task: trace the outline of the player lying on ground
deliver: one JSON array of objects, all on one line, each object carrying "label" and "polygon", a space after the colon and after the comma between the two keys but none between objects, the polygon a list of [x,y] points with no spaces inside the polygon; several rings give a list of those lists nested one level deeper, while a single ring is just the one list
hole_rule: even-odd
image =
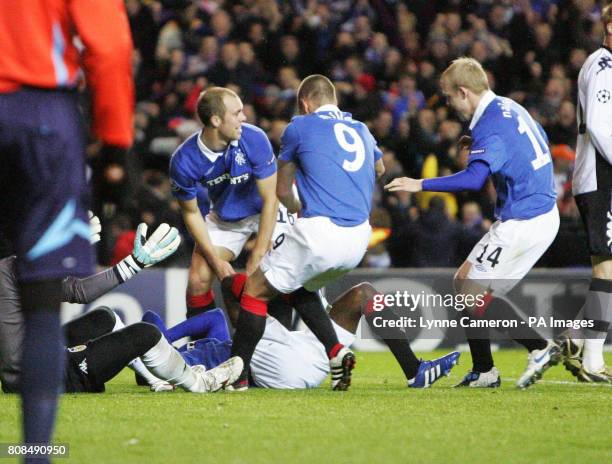
[{"label": "player lying on ground", "polygon": [[102,392],[105,388],[104,384],[115,376],[127,366],[133,367],[133,360],[139,358],[147,369],[138,371],[153,381],[155,385],[163,384],[160,380],[194,393],[214,392],[235,381],[241,372],[243,365],[239,357],[227,358],[212,369],[206,370],[203,366],[195,364],[190,366],[154,325],[144,322],[140,322],[125,327],[119,317],[111,309],[102,307],[86,313],[64,325],[65,338],[68,346],[65,375],[65,392]]},{"label": "player lying on ground", "polygon": [[[468,165],[465,170],[451,176],[429,179],[397,178],[384,187],[391,191],[403,190],[407,192],[480,190],[491,175],[497,193],[496,222],[474,248],[456,273],[454,286],[460,294],[486,295],[485,305],[473,309],[472,316],[478,317],[477,313],[495,319],[504,319],[503,300],[494,297],[503,295],[512,289],[529,271],[548,248],[556,236],[559,226],[559,218],[553,181],[553,172],[547,137],[543,129],[522,106],[510,99],[497,96],[490,90],[486,74],[478,62],[470,58],[458,58],[442,74],[440,85],[449,105],[464,119],[470,119],[471,138],[465,142],[469,150]],[[527,368],[517,381],[518,388],[526,388],[539,379],[545,370],[559,361],[561,348],[552,341],[547,342],[533,330],[521,325],[515,329],[508,329],[509,335],[529,351]],[[487,329],[471,327],[465,329],[474,364],[472,370],[458,386],[485,387],[496,387],[500,385],[499,372],[494,366]]]},{"label": "player lying on ground", "polygon": [[[324,348],[311,331],[291,331],[272,316],[267,316],[264,333],[254,352],[251,362],[250,384],[266,388],[290,389],[314,388],[320,385],[330,373],[329,362]],[[163,321],[155,313],[147,312],[142,320],[155,324],[170,342],[196,334],[205,335],[204,339],[189,343],[178,350],[188,364],[204,364],[208,369],[229,358],[232,345],[226,320],[222,310],[216,309],[189,319],[166,331]],[[355,334],[360,320],[363,314],[373,330],[378,331],[371,324],[373,314],[369,310],[373,296],[378,293],[370,283],[361,283],[337,298],[329,308],[333,327],[341,343],[348,347],[355,341]],[[460,356],[457,351],[431,361],[421,361],[415,357],[403,333],[397,330],[396,338],[386,340],[403,371],[410,387],[417,388],[429,387],[443,376],[448,375]],[[245,280],[234,286],[234,293],[228,294],[228,287],[224,284],[224,293],[230,317],[234,325],[239,313],[238,297]],[[375,313],[388,319],[397,318],[390,310]]]},{"label": "player lying on ground", "polygon": [[[138,226],[132,253],[116,265],[106,270],[85,278],[68,277],[62,281],[63,302],[88,304],[134,276],[143,269],[162,261],[174,253],[180,244],[180,237],[177,229],[166,224],[161,224],[147,240],[147,226],[143,223]],[[0,260],[0,381],[5,392],[17,391],[20,375],[20,356],[22,348],[24,320],[19,301],[15,276],[15,256]],[[91,216],[90,221],[91,235],[90,240],[92,244],[100,240],[100,224],[97,217]],[[136,359],[133,368],[146,370]]]}]

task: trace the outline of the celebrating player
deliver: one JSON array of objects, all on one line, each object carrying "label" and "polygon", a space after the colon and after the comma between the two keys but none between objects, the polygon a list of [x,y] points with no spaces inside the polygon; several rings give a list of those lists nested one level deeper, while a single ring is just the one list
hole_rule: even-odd
[{"label": "celebrating player", "polygon": [[[534,265],[554,240],[559,227],[559,216],[553,184],[553,172],[547,137],[540,125],[534,121],[525,109],[510,99],[497,96],[490,90],[485,72],[476,60],[469,58],[458,58],[441,75],[440,85],[449,105],[466,119],[470,119],[471,143],[467,168],[455,175],[430,179],[397,178],[384,187],[391,191],[456,191],[481,189],[490,174],[497,192],[496,222],[475,247],[455,275],[455,286],[461,294],[486,295],[485,304],[473,310],[493,318],[496,310],[499,315],[503,299],[492,299],[509,291]],[[509,335],[529,350],[527,368],[517,381],[517,386],[524,389],[536,381],[549,366],[558,362],[560,355],[559,347],[555,343],[546,341],[534,331],[521,325],[518,329],[509,329]],[[500,385],[499,371],[494,367],[487,331],[480,328],[465,328],[473,360],[473,368],[458,386],[483,387],[496,387]]]},{"label": "celebrating player", "polygon": [[603,356],[603,347],[612,319],[612,137],[611,133],[612,121],[612,4],[601,10],[605,36],[603,46],[590,55],[583,65],[578,78],[578,133],[575,168],[573,175],[573,194],[587,232],[592,265],[592,277],[587,298],[582,310],[583,319],[591,323],[592,327],[573,337],[566,334],[560,340],[566,368],[580,380],[590,382],[612,382],[612,370],[606,366]]},{"label": "celebrating player", "polygon": [[[278,202],[276,196],[276,163],[270,142],[262,130],[244,122],[243,104],[237,94],[226,88],[214,87],[205,91],[200,95],[197,105],[197,113],[204,127],[185,141],[173,154],[170,165],[170,174],[174,195],[179,201],[185,223],[196,242],[189,271],[187,291],[187,318],[215,307],[211,286],[215,274],[220,280],[235,273],[229,262],[236,259],[252,232],[258,235],[247,264],[247,273],[253,272],[268,249],[276,219]],[[198,205],[198,191],[202,186],[206,189],[213,207],[204,220],[201,208],[208,209],[208,205]]]},{"label": "celebrating player", "polygon": [[[365,125],[338,109],[335,89],[330,80],[321,75],[311,75],[303,80],[298,88],[297,99],[301,116],[294,117],[283,133],[279,161],[278,197],[291,213],[302,213],[291,230],[275,238],[272,251],[262,259],[259,268],[248,277],[240,303],[242,308],[237,322],[232,351],[243,359],[246,368],[234,389],[248,389],[248,368],[254,349],[265,331],[268,300],[279,293],[287,295],[295,292],[294,305],[307,325],[322,343],[330,360],[333,389],[344,390],[350,386],[351,371],[355,362],[354,354],[339,341],[328,316],[314,291],[357,266],[366,250],[371,231],[368,220],[376,171],[382,175],[384,167],[374,139]],[[300,198],[296,197],[292,186],[296,179]]]}]

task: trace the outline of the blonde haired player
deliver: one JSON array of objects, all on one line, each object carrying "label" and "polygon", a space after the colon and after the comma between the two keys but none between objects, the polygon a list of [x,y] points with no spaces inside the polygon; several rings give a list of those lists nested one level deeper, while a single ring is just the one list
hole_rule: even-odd
[{"label": "blonde haired player", "polygon": [[[479,62],[470,58],[460,58],[453,61],[441,76],[440,85],[449,105],[462,117],[470,120],[471,139],[463,137],[460,143],[469,148],[468,166],[465,170],[452,176],[430,179],[397,178],[384,187],[391,191],[403,190],[408,192],[480,190],[490,175],[497,191],[496,222],[474,248],[455,275],[455,286],[460,293],[486,294],[485,304],[473,309],[472,317],[506,318],[510,316],[507,310],[495,317],[495,312],[505,302],[493,296],[501,296],[513,288],[528,272],[552,243],[559,229],[559,216],[553,184],[553,172],[547,137],[542,128],[523,107],[510,99],[497,96],[490,90],[486,74]],[[509,335],[528,349],[529,353],[527,368],[517,381],[517,387],[525,388],[539,379],[544,371],[559,360],[560,350],[555,343],[546,341],[531,329],[521,326],[520,330],[508,330]],[[473,368],[458,386],[481,387],[496,387],[500,385],[500,374],[494,366],[487,330],[469,327],[466,331],[473,360]]]}]

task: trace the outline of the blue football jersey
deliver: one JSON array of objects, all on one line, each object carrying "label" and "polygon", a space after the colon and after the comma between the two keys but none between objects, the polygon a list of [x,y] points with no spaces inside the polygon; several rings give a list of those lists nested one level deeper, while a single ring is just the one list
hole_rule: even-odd
[{"label": "blue football jersey", "polygon": [[542,128],[521,105],[508,98],[500,97],[489,91],[484,96],[476,111],[471,123],[472,144],[468,162],[482,160],[488,164],[497,194],[497,202],[495,212],[496,217],[503,221],[511,219],[528,219],[545,213],[551,210],[555,204],[556,198],[553,182],[553,167],[546,134]]},{"label": "blue football jersey", "polygon": [[[242,135],[240,139],[231,143],[224,152],[213,152],[204,145],[200,138],[200,132],[195,133],[177,148],[170,161],[170,174],[173,196],[179,200],[204,199],[201,191],[201,186],[205,187],[211,204],[211,208],[222,220],[233,222],[261,212],[262,202],[255,180],[267,178],[276,172],[276,162],[270,142],[262,130],[245,122],[242,126]],[[201,211],[207,209],[200,206]]]},{"label": "blue football jersey", "polygon": [[316,112],[308,115],[294,117],[282,135],[279,159],[295,163],[297,167],[296,178],[299,195],[303,206],[302,215],[306,217],[324,216],[329,218],[336,224],[342,226],[353,226],[363,223],[369,218],[375,177],[374,163],[382,156],[373,137],[366,126],[332,105],[325,105]]},{"label": "blue football jersey", "polygon": [[232,340],[221,341],[215,338],[206,338],[187,343],[178,350],[181,355],[187,364],[191,366],[202,364],[209,370],[228,360],[231,354],[232,344]]}]

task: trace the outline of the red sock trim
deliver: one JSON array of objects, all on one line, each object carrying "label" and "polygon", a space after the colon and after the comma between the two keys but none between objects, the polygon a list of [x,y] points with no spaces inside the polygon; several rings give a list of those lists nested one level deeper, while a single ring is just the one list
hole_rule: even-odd
[{"label": "red sock trim", "polygon": [[232,294],[237,298],[240,299],[243,290],[246,282],[247,278],[246,274],[240,273],[233,276],[231,287]]},{"label": "red sock trim", "polygon": [[268,305],[266,301],[255,298],[243,292],[240,302],[241,307],[245,310],[256,315],[264,317],[268,314],[267,313]]},{"label": "red sock trim", "polygon": [[487,308],[490,304],[494,298],[494,297],[492,293],[486,293],[482,299],[482,304],[476,304],[474,312],[475,316],[479,317],[483,317],[485,313]]},{"label": "red sock trim", "polygon": [[[378,312],[383,310],[386,309],[386,308],[382,299],[382,296],[380,302],[376,303],[376,309],[374,299],[375,298],[379,295],[384,295],[380,293],[376,293],[373,298],[368,300],[364,308],[363,313],[366,317],[370,315],[374,312]],[[383,308],[382,309],[379,307],[383,306]]]},{"label": "red sock trim", "polygon": [[338,343],[334,345],[328,354],[329,359],[331,359],[336,356],[339,351],[345,346],[340,343]]},{"label": "red sock trim", "polygon": [[214,301],[214,294],[212,290],[210,290],[207,292],[202,294],[196,295],[187,296],[186,301],[187,307],[194,308],[200,308],[204,307],[208,305]]}]

